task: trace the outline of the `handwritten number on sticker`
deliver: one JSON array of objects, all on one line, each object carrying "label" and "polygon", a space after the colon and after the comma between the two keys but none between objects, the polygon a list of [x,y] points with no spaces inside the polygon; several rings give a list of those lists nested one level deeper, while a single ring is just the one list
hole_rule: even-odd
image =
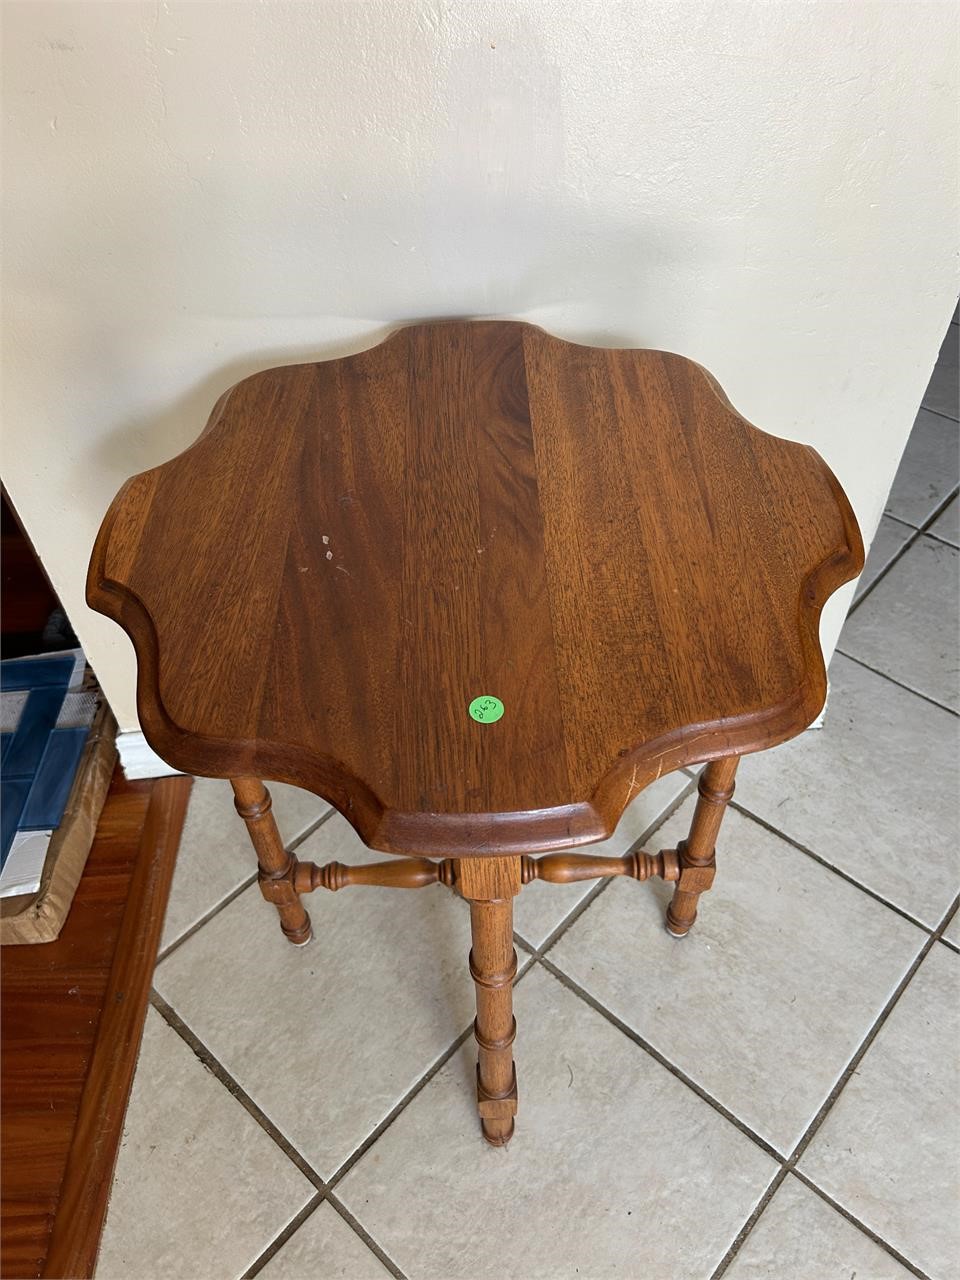
[{"label": "handwritten number on sticker", "polygon": [[482,695],[473,699],[469,705],[468,710],[470,716],[479,723],[488,724],[499,720],[504,715],[504,705],[500,699],[492,695]]}]

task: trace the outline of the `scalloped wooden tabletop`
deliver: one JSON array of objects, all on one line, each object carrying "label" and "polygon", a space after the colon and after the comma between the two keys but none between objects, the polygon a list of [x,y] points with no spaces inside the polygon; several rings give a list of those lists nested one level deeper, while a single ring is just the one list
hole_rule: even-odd
[{"label": "scalloped wooden tabletop", "polygon": [[[465,856],[543,851],[606,837],[633,795],[657,775],[689,763],[761,749],[798,733],[818,714],[826,691],[817,620],[825,598],[862,568],[863,550],[855,518],[837,481],[814,450],[762,433],[738,415],[703,368],[675,354],[576,346],[519,322],[434,322],[400,329],[380,345],[349,358],[268,370],[240,382],[220,400],[200,441],[177,458],[127,482],[106,516],[91,561],[87,600],[124,627],[137,647],[141,725],[154,750],[183,771],[220,776],[254,775],[304,785],[336,804],[370,846],[392,852]],[[467,709],[480,696],[503,703],[500,719],[476,720]]]}]

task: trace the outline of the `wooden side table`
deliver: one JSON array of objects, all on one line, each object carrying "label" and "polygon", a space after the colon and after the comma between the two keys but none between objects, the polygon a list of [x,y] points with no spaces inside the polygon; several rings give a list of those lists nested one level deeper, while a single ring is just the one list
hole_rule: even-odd
[{"label": "wooden side table", "polygon": [[[202,437],[179,457],[127,481],[104,520],[91,560],[87,601],[125,628],[137,649],[139,717],[150,746],[180,771],[229,778],[258,855],[262,895],[276,905],[286,938],[301,945],[312,935],[302,893],[366,883],[411,888],[442,882],[469,900],[473,933],[470,969],[477,990],[478,1105],[485,1138],[507,1143],[515,1125],[512,899],[533,878],[562,883],[602,876],[661,877],[675,884],[666,927],[682,937],[695,921],[699,895],[713,883],[715,839],[740,757],[800,733],[822,708],[826,685],[817,624],[824,600],[863,567],[863,549],[855,518],[836,479],[813,449],[765,434],[739,417],[707,371],[676,354],[576,346],[523,323],[494,321],[420,324],[401,329],[377,347],[345,359],[270,369],[240,382],[221,398]],[[668,771],[706,760],[689,837],[676,849],[608,858],[569,851],[609,836],[636,792]],[[281,846],[263,777],[307,787],[335,805],[369,847],[402,857],[368,867],[301,863]]]}]

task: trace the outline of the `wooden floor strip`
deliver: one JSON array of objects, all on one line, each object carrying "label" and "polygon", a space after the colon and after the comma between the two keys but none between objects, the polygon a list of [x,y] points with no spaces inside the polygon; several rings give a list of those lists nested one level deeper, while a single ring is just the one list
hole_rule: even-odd
[{"label": "wooden floor strip", "polygon": [[148,994],[191,781],[181,777],[129,784],[117,773],[99,823],[96,838],[68,920],[56,943],[3,948],[3,1244],[0,1274],[7,1278],[92,1276],[144,1021]]}]

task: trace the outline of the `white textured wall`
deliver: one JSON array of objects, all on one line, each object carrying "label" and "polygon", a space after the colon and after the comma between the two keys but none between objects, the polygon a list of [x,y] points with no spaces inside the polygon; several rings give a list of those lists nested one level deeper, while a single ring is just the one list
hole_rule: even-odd
[{"label": "white textured wall", "polygon": [[[523,315],[575,340],[667,348],[696,358],[715,372],[739,410],[766,429],[814,443],[844,482],[867,535],[872,535],[956,295],[956,11],[953,3],[621,3],[578,0],[332,0],[316,3],[30,3],[3,4],[5,73],[4,479],[124,728],[135,726],[133,652],[117,626],[87,611],[81,597],[88,552],[106,505],[125,476],[171,456],[198,434],[217,395],[239,377],[268,364],[340,354],[374,342],[394,321],[429,315]],[[824,644],[832,650],[850,591],[825,615]]]}]

